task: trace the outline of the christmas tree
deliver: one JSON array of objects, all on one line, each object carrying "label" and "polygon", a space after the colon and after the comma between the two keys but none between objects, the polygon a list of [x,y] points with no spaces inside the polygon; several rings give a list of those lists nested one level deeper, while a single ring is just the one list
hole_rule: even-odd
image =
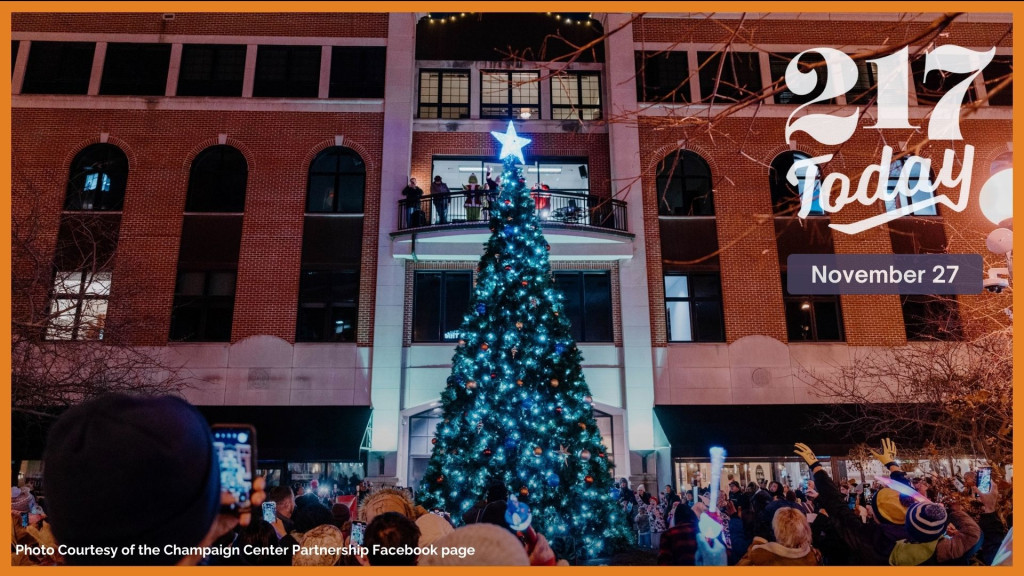
[{"label": "christmas tree", "polygon": [[477,270],[477,280],[454,355],[452,373],[442,394],[443,418],[436,429],[433,450],[419,493],[421,503],[428,507],[441,507],[458,517],[485,496],[488,486],[499,483],[532,508],[533,528],[547,536],[558,553],[573,554],[582,550],[590,558],[626,543],[630,534],[614,497],[611,468],[592,409],[592,399],[581,368],[582,356],[571,335],[570,323],[563,312],[563,295],[556,289],[548,258],[550,247],[542,233],[532,199],[516,162],[525,163],[521,150],[529,140],[517,136],[511,121],[505,134],[491,132],[502,144],[503,171],[499,193],[490,204],[490,237]]}]

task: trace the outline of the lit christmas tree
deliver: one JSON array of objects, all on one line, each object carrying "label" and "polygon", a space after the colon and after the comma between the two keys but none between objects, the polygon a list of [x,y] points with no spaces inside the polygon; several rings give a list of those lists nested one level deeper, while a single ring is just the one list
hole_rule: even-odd
[{"label": "lit christmas tree", "polygon": [[436,429],[433,451],[419,494],[422,505],[442,508],[459,517],[485,495],[489,485],[499,482],[532,508],[534,529],[548,537],[557,551],[564,554],[582,550],[589,558],[627,543],[631,535],[612,493],[613,481],[611,468],[591,406],[593,401],[581,368],[582,356],[572,337],[561,294],[556,288],[548,259],[549,245],[543,237],[532,197],[515,162],[524,163],[521,148],[531,140],[518,137],[511,122],[505,134],[491,132],[501,142],[504,167],[499,194],[490,206],[491,235],[477,269],[477,280],[453,360],[452,373],[442,394],[443,419]]}]

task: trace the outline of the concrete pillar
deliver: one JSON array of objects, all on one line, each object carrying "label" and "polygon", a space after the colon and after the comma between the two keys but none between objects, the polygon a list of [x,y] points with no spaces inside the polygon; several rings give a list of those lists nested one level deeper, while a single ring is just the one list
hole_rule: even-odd
[{"label": "concrete pillar", "polygon": [[[653,414],[654,398],[653,362],[642,195],[639,178],[641,171],[638,129],[634,123],[612,122],[609,127],[610,165],[614,197],[627,202],[629,232],[635,235],[632,258],[620,263],[620,292],[622,319],[627,445],[629,450],[647,453],[655,449]],[[635,70],[632,25],[626,25],[606,39],[606,113],[608,117],[617,117],[623,113],[635,114],[637,107],[634,76]],[[608,14],[605,23],[605,31],[615,30],[630,20],[630,14]],[[630,469],[616,471],[618,475],[630,475]]]},{"label": "concrete pillar", "polygon": [[378,459],[382,457],[388,462],[386,475],[404,476],[405,458],[399,457],[402,363],[404,284],[404,265],[393,257],[390,233],[397,227],[400,192],[408,182],[411,164],[412,128],[416,85],[414,68],[416,15],[409,13],[391,13],[389,19],[386,64],[388,79],[385,92],[380,215],[378,224],[377,285],[374,322],[374,340],[371,364],[371,401],[373,408],[373,426],[369,476],[379,476]]}]

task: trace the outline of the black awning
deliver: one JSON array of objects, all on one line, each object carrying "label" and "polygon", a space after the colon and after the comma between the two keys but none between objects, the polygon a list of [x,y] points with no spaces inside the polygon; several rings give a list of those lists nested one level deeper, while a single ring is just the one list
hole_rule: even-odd
[{"label": "black awning", "polygon": [[360,449],[371,413],[371,408],[364,406],[197,406],[210,424],[250,424],[255,427],[257,440],[257,456],[260,461],[360,461]]},{"label": "black awning", "polygon": [[[357,461],[361,459],[360,448],[371,414],[371,408],[366,406],[196,406],[210,424],[240,423],[253,425],[257,432],[257,455],[260,461]],[[42,460],[47,432],[57,417],[43,417],[14,412],[12,416],[12,458],[16,460]]]},{"label": "black awning", "polygon": [[807,443],[820,456],[845,454],[858,443],[865,442],[873,444],[880,442],[881,438],[870,437],[855,429],[838,429],[821,425],[821,420],[835,409],[829,405],[799,404],[779,405],[718,405],[656,406],[654,410],[671,445],[672,457],[707,458],[710,446],[723,446],[730,457],[776,457],[792,455],[794,442]]}]

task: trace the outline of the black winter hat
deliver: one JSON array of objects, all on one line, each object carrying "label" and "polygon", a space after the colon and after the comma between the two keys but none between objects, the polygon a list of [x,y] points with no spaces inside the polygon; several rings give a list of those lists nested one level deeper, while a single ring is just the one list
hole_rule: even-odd
[{"label": "black winter hat", "polygon": [[215,460],[210,429],[202,415],[183,399],[172,397],[143,397],[111,393],[69,409],[50,429],[44,461],[44,484],[48,513],[54,535],[61,544],[76,546],[126,546],[146,544],[161,549],[158,555],[124,555],[119,548],[117,555],[66,556],[68,564],[103,565],[151,565],[176,563],[184,554],[163,554],[165,545],[196,546],[206,536],[219,510],[220,494],[219,465]]}]

